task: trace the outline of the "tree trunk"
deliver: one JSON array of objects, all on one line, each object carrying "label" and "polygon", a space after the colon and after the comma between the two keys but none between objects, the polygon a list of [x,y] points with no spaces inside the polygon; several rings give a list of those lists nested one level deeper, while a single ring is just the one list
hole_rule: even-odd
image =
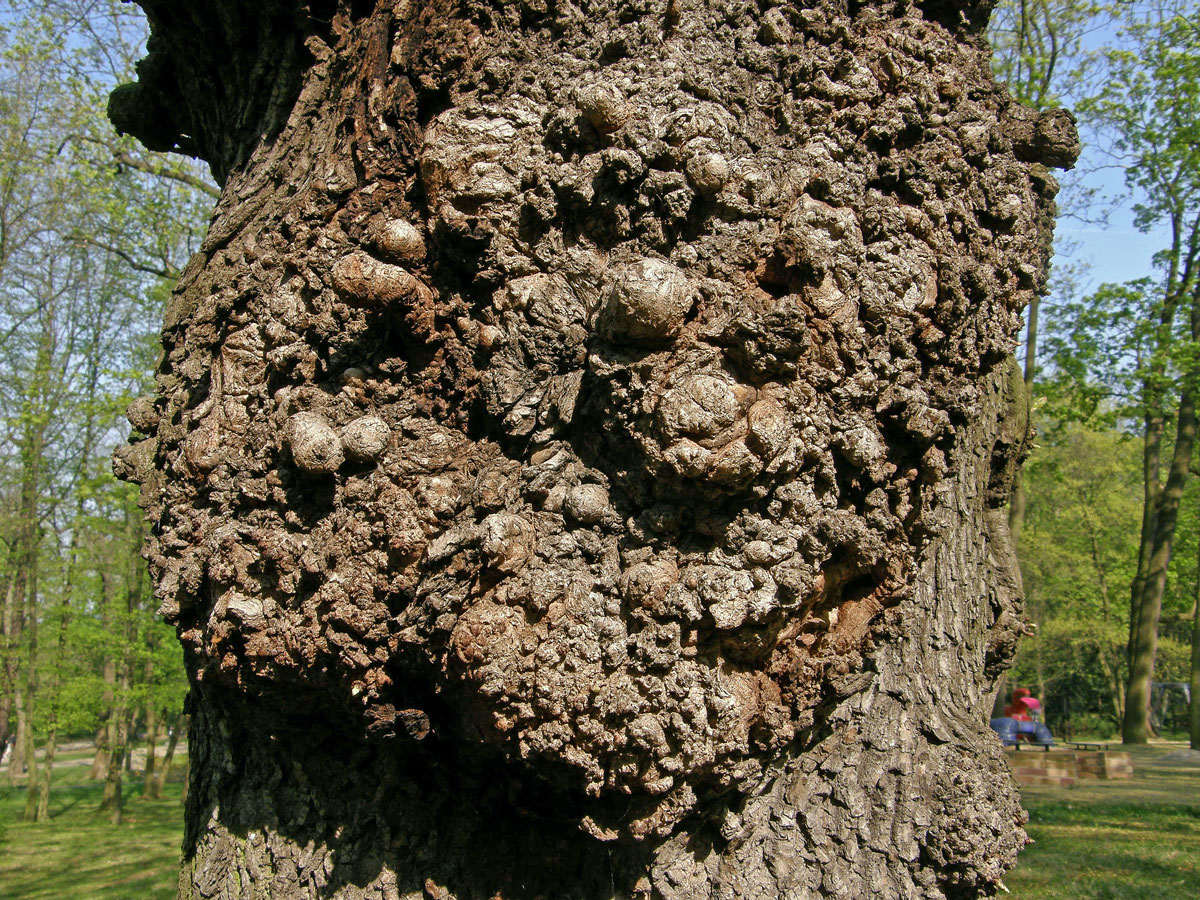
[{"label": "tree trunk", "polygon": [[1159,499],[1154,538],[1146,568],[1139,613],[1134,619],[1136,630],[1129,638],[1129,670],[1122,727],[1122,742],[1129,744],[1147,743],[1152,733],[1150,721],[1151,690],[1158,643],[1158,632],[1174,535],[1186,474],[1176,476],[1176,468],[1181,465],[1186,468],[1190,456],[1196,428],[1194,404],[1186,388],[1178,410],[1180,419],[1172,469]]},{"label": "tree trunk", "polygon": [[106,777],[112,747],[115,742],[115,720],[113,716],[114,708],[110,705],[107,717],[97,733],[96,740],[96,751],[94,755],[90,775],[91,780],[96,781]]},{"label": "tree trunk", "polygon": [[[1125,684],[1120,672],[1119,660],[1120,650],[1111,646],[1107,636],[1110,617],[1110,598],[1106,570],[1102,560],[1099,541],[1095,529],[1089,519],[1087,524],[1091,556],[1101,598],[1102,621],[1105,627],[1104,633],[1097,642],[1097,653],[1099,661],[1107,679],[1116,723],[1122,722],[1124,713]],[[1198,559],[1198,579],[1200,579],[1200,559]]]},{"label": "tree trunk", "polygon": [[146,710],[146,759],[143,771],[143,796],[149,798],[153,793],[156,782],[156,765],[157,743],[160,719],[153,707],[148,704]]},{"label": "tree trunk", "polygon": [[19,634],[19,616],[16,599],[16,578],[10,574],[5,583],[3,608],[0,612],[0,741],[2,749],[14,735],[14,701],[19,670],[17,650]]},{"label": "tree trunk", "polygon": [[[116,660],[110,656],[104,660],[101,674],[104,684],[102,699],[106,712],[96,736],[96,750],[92,765],[90,776],[93,781],[100,779],[106,775],[112,748],[115,742],[116,718],[115,695],[116,677]],[[108,580],[101,575],[102,608],[102,628],[108,632],[111,617],[108,612],[111,601],[108,595]]]},{"label": "tree trunk", "polygon": [[25,632],[27,655],[25,662],[23,703],[20,710],[22,722],[18,730],[23,735],[20,739],[24,746],[24,763],[27,769],[26,800],[23,815],[25,821],[34,821],[36,817],[40,781],[36,752],[34,725],[36,718],[39,661],[37,633],[37,569],[35,565],[30,568],[30,576],[27,591],[27,616]]},{"label": "tree trunk", "polygon": [[117,825],[121,823],[124,803],[123,780],[130,733],[130,716],[127,709],[130,686],[128,661],[123,661],[120,668],[111,722],[112,741],[109,748],[105,782],[99,811],[108,815],[112,824]]},{"label": "tree trunk", "polygon": [[[49,804],[53,775],[53,767],[56,751],[59,729],[61,669],[66,648],[69,625],[69,608],[68,595],[65,591],[58,610],[59,619],[56,645],[48,692],[48,722],[42,778],[38,781],[37,790],[36,821],[45,821],[49,820]],[[30,791],[34,790],[31,782]]]},{"label": "tree trunk", "polygon": [[58,733],[57,723],[53,722],[47,736],[42,767],[42,774],[36,786],[31,783],[29,789],[32,792],[36,791],[37,798],[36,803],[35,820],[40,822],[49,821],[49,803],[52,786],[54,760],[56,756]]},{"label": "tree trunk", "polygon": [[10,757],[7,775],[8,787],[14,787],[17,777],[23,773],[26,765],[29,741],[27,739],[27,720],[24,709],[24,694],[19,684],[12,693],[12,710],[16,722],[13,734],[14,740]]},{"label": "tree trunk", "polygon": [[[1036,372],[1036,362],[1040,297],[1035,294],[1030,301],[1026,316],[1026,339],[1023,379],[1026,392],[1026,403],[1031,402]],[[1019,548],[1027,504],[1027,500],[1022,471],[1017,470],[1013,477],[1013,486],[1008,518],[1012,544],[1015,548]]]},{"label": "tree trunk", "polygon": [[[1156,651],[1158,618],[1161,613],[1161,593],[1155,601],[1156,590],[1152,585],[1156,553],[1161,551],[1160,535],[1174,533],[1174,521],[1161,524],[1165,491],[1161,478],[1163,443],[1167,419],[1166,404],[1168,365],[1174,340],[1175,319],[1185,294],[1179,275],[1181,230],[1177,214],[1172,214],[1172,243],[1164,296],[1147,359],[1138,363],[1146,371],[1141,380],[1141,398],[1143,409],[1143,504],[1137,570],[1131,585],[1130,619],[1126,654],[1129,665],[1128,690],[1146,697],[1135,697],[1136,714],[1143,717],[1140,723],[1133,723],[1129,706],[1125,706],[1122,724],[1123,741],[1144,744],[1150,732],[1149,711],[1150,680]],[[1197,302],[1193,299],[1190,318],[1193,341],[1197,335]],[[1177,431],[1184,429],[1184,423],[1177,419]],[[1167,547],[1167,563],[1171,551]]]},{"label": "tree trunk", "polygon": [[[107,777],[109,763],[116,740],[117,719],[116,698],[117,663],[115,653],[109,643],[109,651],[103,661],[101,673],[104,684],[102,700],[105,711],[96,739],[96,748],[90,775],[91,780],[96,781]],[[100,613],[102,630],[107,634],[114,628],[114,607],[112,593],[112,578],[102,570],[99,574],[100,582]]]},{"label": "tree trunk", "polygon": [[[1194,750],[1200,750],[1200,589],[1197,589],[1197,602],[1194,607],[1193,612],[1189,685],[1190,689],[1189,704],[1189,727],[1190,747]],[[1200,569],[1196,577],[1200,580]]]},{"label": "tree trunk", "polygon": [[173,724],[170,728],[168,740],[163,759],[157,768],[152,785],[148,785],[147,799],[158,800],[162,799],[164,788],[169,777],[181,730],[188,727],[188,717],[181,713],[175,717]]},{"label": "tree trunk", "polygon": [[1028,406],[1009,352],[1021,309],[1043,286],[1056,185],[1042,164],[1069,165],[1078,147],[1068,115],[1024,111],[992,83],[981,35],[987,4],[818,4],[805,10],[703,0],[644,3],[566,0],[235,4],[143,0],[155,31],[140,83],[113,93],[112,120],[150,145],[203,154],[224,188],[209,236],[183,276],[167,315],[155,413],[135,413],[146,440],[117,451],[117,473],[140,482],[153,529],[147,551],[163,612],[178,628],[192,682],[189,792],[181,898],[483,898],[966,897],[991,894],[1025,840],[1012,779],[986,719],[990,695],[1023,629],[1020,590],[1003,507],[1028,436]]},{"label": "tree trunk", "polygon": [[[1197,429],[1197,382],[1188,379],[1182,387],[1177,415],[1175,444],[1167,478],[1157,499],[1154,521],[1154,533],[1146,563],[1138,614],[1132,619],[1137,631],[1131,632],[1129,643],[1129,667],[1122,730],[1123,743],[1146,743],[1151,735],[1150,714],[1151,690],[1157,652],[1159,624],[1181,500],[1190,470]],[[1190,300],[1190,329],[1193,342],[1200,341],[1200,290]]]}]

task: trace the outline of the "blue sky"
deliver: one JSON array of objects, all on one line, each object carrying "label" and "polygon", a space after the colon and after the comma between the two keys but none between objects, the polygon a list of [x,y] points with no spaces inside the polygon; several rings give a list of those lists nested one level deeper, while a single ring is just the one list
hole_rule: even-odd
[{"label": "blue sky", "polygon": [[[1058,173],[1063,186],[1059,196],[1060,207],[1063,211],[1056,225],[1056,264],[1072,262],[1084,265],[1083,281],[1079,286],[1086,293],[1107,282],[1119,283],[1155,273],[1152,256],[1169,243],[1169,229],[1162,225],[1146,234],[1134,226],[1132,204],[1125,187],[1123,170],[1110,164],[1096,145],[1085,137],[1081,156],[1074,173]],[[1095,197],[1085,211],[1088,221],[1069,211],[1082,205],[1082,195],[1088,190],[1094,191]]]},{"label": "blue sky", "polygon": [[1153,254],[1163,248],[1170,238],[1164,229],[1147,235],[1134,227],[1128,204],[1110,212],[1107,225],[1083,223],[1067,218],[1060,219],[1055,230],[1058,242],[1067,252],[1055,255],[1055,264],[1066,262],[1077,262],[1085,265],[1085,275],[1081,287],[1086,293],[1107,282],[1123,282],[1155,273],[1152,263]]}]

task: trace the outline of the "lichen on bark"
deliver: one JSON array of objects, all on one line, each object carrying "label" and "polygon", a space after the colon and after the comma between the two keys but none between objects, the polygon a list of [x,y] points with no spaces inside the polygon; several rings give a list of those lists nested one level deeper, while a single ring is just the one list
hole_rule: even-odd
[{"label": "lichen on bark", "polygon": [[234,898],[968,897],[991,894],[1023,843],[1022,815],[998,746],[987,730],[988,692],[1021,631],[1021,601],[1000,506],[1028,435],[1004,368],[1025,303],[1043,287],[1056,184],[1045,166],[1069,164],[1078,148],[1065,113],[1032,116],[992,82],[981,32],[989,4],[564,0],[236,4],[142,0],[155,32],[139,86],[114,95],[113,122],[153,145],[204,154],[225,187],[208,237],[178,286],[166,322],[157,396],[130,417],[143,436],[120,455],[122,474],[140,481],[154,532],[147,549],[164,615],[177,626],[193,682],[192,778],[182,896]]}]

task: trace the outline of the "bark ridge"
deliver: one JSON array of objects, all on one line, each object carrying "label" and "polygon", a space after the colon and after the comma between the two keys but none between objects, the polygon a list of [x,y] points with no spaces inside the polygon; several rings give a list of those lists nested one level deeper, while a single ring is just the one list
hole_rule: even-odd
[{"label": "bark ridge", "polygon": [[557,0],[233,4],[143,0],[155,30],[140,84],[114,94],[113,121],[149,144],[203,153],[225,185],[208,238],[180,282],[167,317],[157,399],[137,408],[137,439],[117,454],[155,526],[147,549],[163,612],[178,628],[192,679],[192,776],[183,898],[965,897],[989,895],[1025,840],[1013,784],[986,722],[991,690],[1021,631],[1021,598],[1001,507],[1028,436],[1023,394],[1007,368],[1021,309],[1043,287],[1056,184],[1045,165],[1070,164],[1078,145],[1066,113],[1031,114],[992,82],[979,33],[990,4]]}]

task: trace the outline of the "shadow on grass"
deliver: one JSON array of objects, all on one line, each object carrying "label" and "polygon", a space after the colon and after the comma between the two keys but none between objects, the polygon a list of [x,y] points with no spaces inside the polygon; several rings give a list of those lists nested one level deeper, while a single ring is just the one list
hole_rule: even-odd
[{"label": "shadow on grass", "polygon": [[1137,748],[1133,780],[1080,782],[1078,788],[1023,788],[1023,801],[1031,817],[1026,829],[1035,842],[1023,852],[1017,866],[1004,878],[1015,900],[1197,900],[1200,888],[1200,767],[1177,768],[1158,765],[1154,762],[1171,748]]},{"label": "shadow on grass", "polygon": [[7,835],[0,858],[0,896],[7,900],[172,900],[175,894],[183,826],[179,785],[168,784],[164,801],[140,800],[140,780],[124,786],[125,816],[121,826],[114,826],[97,810],[103,793],[103,784],[81,784],[56,787],[52,794],[50,822],[32,823],[21,821],[26,791],[20,788],[0,797],[0,822]]}]

